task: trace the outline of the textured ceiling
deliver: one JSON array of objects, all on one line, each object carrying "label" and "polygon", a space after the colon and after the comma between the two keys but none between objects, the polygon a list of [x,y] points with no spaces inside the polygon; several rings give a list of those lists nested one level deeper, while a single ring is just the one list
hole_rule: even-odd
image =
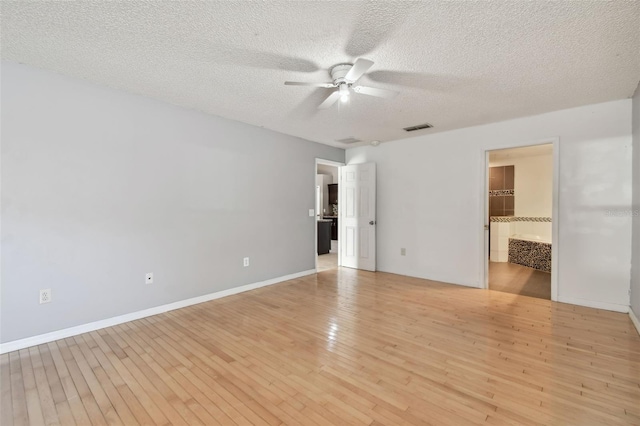
[{"label": "textured ceiling", "polygon": [[[48,69],[213,114],[344,148],[337,140],[352,137],[368,142],[372,140],[386,141],[593,103],[630,97],[640,79],[640,1],[520,2],[389,2],[192,2],[188,1],[144,2],[19,2],[1,1],[2,58]],[[319,112],[316,108],[330,93],[330,89],[283,85],[285,80],[329,82],[328,68],[337,63],[351,62],[360,56],[376,62],[359,83],[401,92],[391,100],[357,94],[350,101]],[[401,128],[427,122],[435,128],[406,134]]]}]

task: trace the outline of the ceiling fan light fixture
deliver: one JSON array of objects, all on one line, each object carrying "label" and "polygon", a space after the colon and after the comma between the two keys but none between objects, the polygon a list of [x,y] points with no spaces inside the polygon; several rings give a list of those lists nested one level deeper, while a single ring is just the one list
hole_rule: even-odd
[{"label": "ceiling fan light fixture", "polygon": [[342,102],[346,102],[349,100],[350,92],[347,84],[346,83],[342,83],[339,87],[339,91],[341,98],[340,98]]},{"label": "ceiling fan light fixture", "polygon": [[342,63],[335,65],[328,70],[333,82],[326,83],[317,83],[286,81],[284,85],[295,86],[302,86],[319,87],[331,89],[336,88],[317,108],[323,110],[330,108],[339,100],[343,103],[349,103],[352,89],[356,93],[381,98],[391,99],[399,93],[391,90],[364,86],[354,85],[368,70],[373,65],[372,61],[358,57],[353,64],[349,63]]}]

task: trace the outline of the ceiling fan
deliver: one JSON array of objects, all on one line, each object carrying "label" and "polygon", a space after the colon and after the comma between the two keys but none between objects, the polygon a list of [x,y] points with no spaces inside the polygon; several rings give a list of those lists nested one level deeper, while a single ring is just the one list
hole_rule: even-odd
[{"label": "ceiling fan", "polygon": [[319,109],[326,109],[332,106],[339,99],[343,102],[348,102],[351,92],[389,99],[394,97],[399,93],[389,90],[357,85],[353,86],[366,72],[374,64],[370,60],[359,58],[353,64],[347,63],[337,64],[329,69],[329,73],[333,81],[328,83],[319,83],[297,82],[286,81],[284,85],[307,86],[326,88],[338,88],[329,97],[318,106]]}]

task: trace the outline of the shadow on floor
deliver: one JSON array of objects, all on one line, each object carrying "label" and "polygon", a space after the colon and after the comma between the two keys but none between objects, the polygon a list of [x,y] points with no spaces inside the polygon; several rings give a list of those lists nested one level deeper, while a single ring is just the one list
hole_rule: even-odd
[{"label": "shadow on floor", "polygon": [[539,271],[525,266],[503,262],[489,262],[489,288],[493,290],[533,297],[550,300],[551,286],[551,277],[550,273]]}]

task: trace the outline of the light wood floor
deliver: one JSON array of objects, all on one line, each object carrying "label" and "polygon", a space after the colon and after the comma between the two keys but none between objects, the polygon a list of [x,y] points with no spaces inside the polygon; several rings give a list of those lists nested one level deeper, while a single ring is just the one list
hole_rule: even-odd
[{"label": "light wood floor", "polygon": [[1,355],[2,425],[53,424],[73,425],[138,424],[375,425],[555,424],[559,425],[640,424],[640,340],[627,315],[487,290],[479,290],[382,273],[372,273],[341,268],[12,353]]},{"label": "light wood floor", "polygon": [[551,300],[551,274],[520,265],[506,262],[489,262],[489,288],[493,290],[534,297]]}]

